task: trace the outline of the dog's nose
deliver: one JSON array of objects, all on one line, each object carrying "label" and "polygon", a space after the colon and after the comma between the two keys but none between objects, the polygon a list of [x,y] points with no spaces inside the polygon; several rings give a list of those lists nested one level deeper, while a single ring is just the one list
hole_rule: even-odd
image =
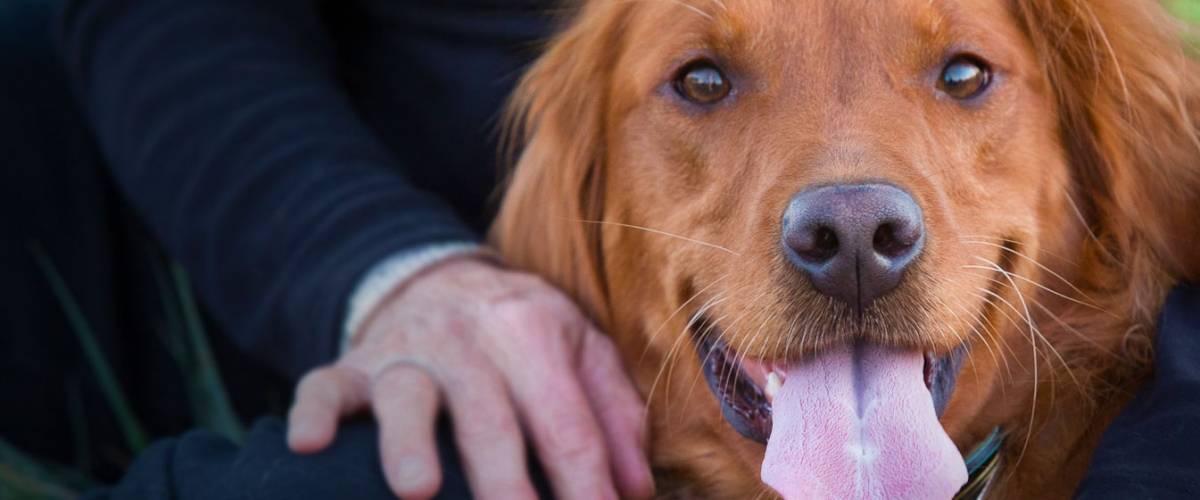
[{"label": "dog's nose", "polygon": [[859,313],[877,298],[895,289],[907,268],[920,253],[924,242],[924,228],[921,209],[909,194],[894,186],[883,184],[825,185],[803,191],[792,198],[782,218],[782,243],[789,260],[806,273],[818,291],[846,303]]}]

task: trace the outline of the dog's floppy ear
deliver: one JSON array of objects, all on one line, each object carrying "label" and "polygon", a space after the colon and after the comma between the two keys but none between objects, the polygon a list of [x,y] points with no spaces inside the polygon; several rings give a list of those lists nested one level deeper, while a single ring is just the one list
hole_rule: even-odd
[{"label": "dog's floppy ear", "polygon": [[1091,230],[1099,236],[1089,254],[1103,257],[1106,266],[1122,269],[1122,284],[1139,287],[1133,276],[1165,273],[1167,280],[1200,280],[1200,143],[1196,123],[1200,101],[1200,66],[1187,53],[1182,36],[1183,24],[1175,20],[1156,2],[1144,0],[1017,0],[1018,10],[1057,96],[1063,142],[1068,151]]},{"label": "dog's floppy ear", "polygon": [[521,152],[509,178],[498,216],[491,229],[491,239],[509,265],[538,273],[573,296],[596,318],[604,320],[607,301],[601,266],[600,227],[596,222],[603,212],[603,183],[606,100],[609,94],[610,77],[620,45],[620,31],[627,2],[587,2],[568,29],[558,36],[522,79],[509,105],[509,138]]}]

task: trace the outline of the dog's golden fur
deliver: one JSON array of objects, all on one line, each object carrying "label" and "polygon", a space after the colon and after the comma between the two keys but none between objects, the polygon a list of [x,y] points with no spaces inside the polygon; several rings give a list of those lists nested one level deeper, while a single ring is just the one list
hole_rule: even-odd
[{"label": "dog's golden fur", "polygon": [[[960,448],[969,448],[996,424],[1008,430],[1003,475],[993,494],[1007,498],[1066,498],[1083,475],[1099,434],[1150,371],[1156,315],[1173,284],[1200,278],[1200,69],[1180,40],[1181,25],[1150,0],[904,0],[895,2],[728,0],[588,0],[526,75],[513,99],[513,129],[522,148],[491,237],[511,265],[539,273],[572,294],[616,340],[638,385],[649,400],[654,463],[662,495],[741,499],[764,491],[757,474],[764,448],[737,435],[723,420],[715,400],[705,389],[686,323],[703,305],[722,324],[724,339],[741,353],[768,358],[792,357],[854,335],[841,309],[821,299],[778,254],[778,221],[789,195],[815,183],[880,179],[908,189],[925,209],[929,245],[902,285],[864,316],[872,340],[945,351],[965,341],[971,350],[942,423]],[[964,105],[936,97],[926,73],[954,49],[974,51],[996,64],[998,76],[985,101]],[[678,66],[701,54],[726,66],[737,97],[709,110],[687,108],[664,86]]]}]

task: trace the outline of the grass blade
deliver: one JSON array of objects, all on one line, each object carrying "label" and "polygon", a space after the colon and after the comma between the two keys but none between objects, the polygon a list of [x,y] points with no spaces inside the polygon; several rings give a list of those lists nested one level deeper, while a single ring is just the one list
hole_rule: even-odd
[{"label": "grass blade", "polygon": [[183,321],[191,357],[193,387],[200,404],[194,406],[195,417],[200,425],[227,437],[235,442],[240,443],[244,432],[243,426],[233,409],[209,345],[197,305],[192,294],[190,282],[184,269],[177,262],[170,265],[171,275]]},{"label": "grass blade", "polygon": [[62,499],[77,498],[80,491],[90,488],[93,484],[90,479],[67,468],[38,462],[23,452],[0,438],[0,498],[9,499]]},{"label": "grass blade", "polygon": [[155,257],[152,268],[166,322],[166,330],[160,333],[159,337],[165,348],[180,368],[186,382],[191,383],[192,375],[194,368],[187,346],[183,339],[184,333],[182,314],[179,310],[179,302],[175,295],[175,289],[170,280],[165,262],[162,258]]},{"label": "grass blade", "polygon": [[0,499],[11,499],[16,500],[33,499],[62,500],[78,498],[80,490],[87,488],[90,481],[69,471],[53,469],[38,462],[0,438]]},{"label": "grass blade", "polygon": [[146,446],[147,440],[145,431],[135,416],[118,382],[99,345],[91,328],[77,303],[59,272],[39,245],[32,243],[29,247],[30,251],[49,283],[53,292],[67,317],[68,321],[78,340],[89,364],[97,377],[97,381],[111,408],[129,448],[136,454]]}]

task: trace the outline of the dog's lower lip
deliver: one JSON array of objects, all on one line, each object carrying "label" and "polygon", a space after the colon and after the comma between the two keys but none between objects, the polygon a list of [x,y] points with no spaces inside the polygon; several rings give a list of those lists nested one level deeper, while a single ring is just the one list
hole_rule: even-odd
[{"label": "dog's lower lip", "polygon": [[[743,359],[740,363],[736,356],[715,334],[696,337],[703,371],[707,384],[720,404],[723,415],[730,425],[746,438],[765,444],[771,432],[771,405],[765,393],[763,383],[756,383],[753,376],[744,369],[747,365]],[[712,333],[709,327],[697,330]],[[765,383],[768,373],[762,373],[762,379]]]}]

